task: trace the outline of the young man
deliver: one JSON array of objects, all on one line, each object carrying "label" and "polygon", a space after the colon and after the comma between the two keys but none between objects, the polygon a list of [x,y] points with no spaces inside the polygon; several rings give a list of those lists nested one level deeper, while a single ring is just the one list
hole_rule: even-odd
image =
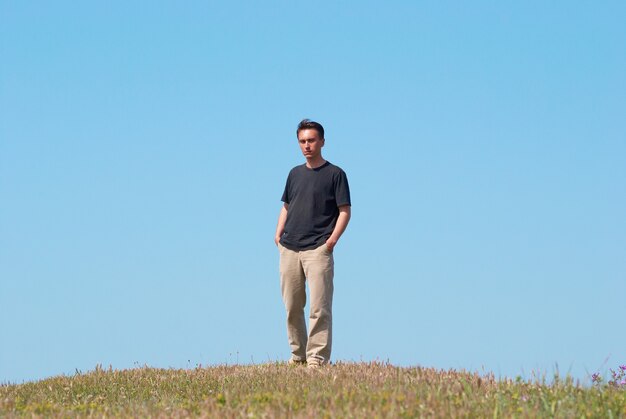
[{"label": "young man", "polygon": [[[284,203],[279,215],[275,238],[275,242],[280,252],[280,275],[282,296],[286,308],[288,338],[292,353],[290,363],[306,364],[313,369],[326,364],[330,361],[332,338],[332,304],[334,267],[333,250],[348,224],[351,214],[351,205],[349,187],[345,171],[322,158],[322,149],[325,143],[324,130],[321,124],[305,119],[299,123],[297,130],[298,143],[306,160],[305,164],[294,167],[289,173],[282,199]],[[308,281],[310,296],[309,333],[307,331],[304,310],[306,299],[305,281]]]}]

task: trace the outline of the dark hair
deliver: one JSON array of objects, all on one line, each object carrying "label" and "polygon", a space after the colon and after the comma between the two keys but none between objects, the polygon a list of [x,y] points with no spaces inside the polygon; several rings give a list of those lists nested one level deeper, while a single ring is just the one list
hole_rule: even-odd
[{"label": "dark hair", "polygon": [[303,119],[298,125],[296,134],[298,135],[298,133],[302,130],[309,129],[313,129],[317,131],[322,139],[324,139],[324,130],[323,126],[319,123],[308,119]]}]

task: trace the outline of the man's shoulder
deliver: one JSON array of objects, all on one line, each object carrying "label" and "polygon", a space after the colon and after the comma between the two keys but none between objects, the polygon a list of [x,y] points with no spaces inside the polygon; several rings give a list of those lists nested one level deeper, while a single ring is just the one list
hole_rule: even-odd
[{"label": "man's shoulder", "polygon": [[291,176],[303,171],[306,170],[306,165],[304,164],[299,164],[301,165],[294,166],[289,172],[289,176]]},{"label": "man's shoulder", "polygon": [[291,170],[292,171],[301,171],[306,170],[306,163],[305,163],[294,166]]},{"label": "man's shoulder", "polygon": [[328,163],[326,167],[328,171],[334,174],[341,174],[345,175],[345,171],[340,167],[332,163],[328,162],[326,163]]},{"label": "man's shoulder", "polygon": [[344,170],[339,166],[330,162],[328,162],[329,167],[333,169],[333,170],[342,171]]}]

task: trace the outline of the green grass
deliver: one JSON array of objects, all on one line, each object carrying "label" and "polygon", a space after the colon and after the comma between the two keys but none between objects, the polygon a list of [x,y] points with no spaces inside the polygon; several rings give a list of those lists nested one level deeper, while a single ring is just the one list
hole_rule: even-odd
[{"label": "green grass", "polygon": [[313,371],[283,363],[242,366],[217,366],[184,370],[145,368],[125,370],[105,370],[98,368],[92,372],[56,377],[36,382],[17,385],[0,385],[0,417],[33,416],[134,416],[178,417],[183,416],[233,417],[501,417],[626,417],[626,391],[609,387],[584,387],[568,379],[554,378],[551,383],[516,380],[497,380],[493,376],[415,367],[405,368],[383,363],[340,363]]}]

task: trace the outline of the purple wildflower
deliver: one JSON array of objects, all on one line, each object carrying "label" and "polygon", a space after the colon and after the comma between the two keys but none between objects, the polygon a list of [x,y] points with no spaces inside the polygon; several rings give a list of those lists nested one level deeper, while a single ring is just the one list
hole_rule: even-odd
[{"label": "purple wildflower", "polygon": [[600,377],[599,373],[595,373],[591,375],[593,376],[591,377],[593,382],[595,383],[600,381]]},{"label": "purple wildflower", "polygon": [[621,371],[626,371],[626,365],[620,365],[619,367]]}]

